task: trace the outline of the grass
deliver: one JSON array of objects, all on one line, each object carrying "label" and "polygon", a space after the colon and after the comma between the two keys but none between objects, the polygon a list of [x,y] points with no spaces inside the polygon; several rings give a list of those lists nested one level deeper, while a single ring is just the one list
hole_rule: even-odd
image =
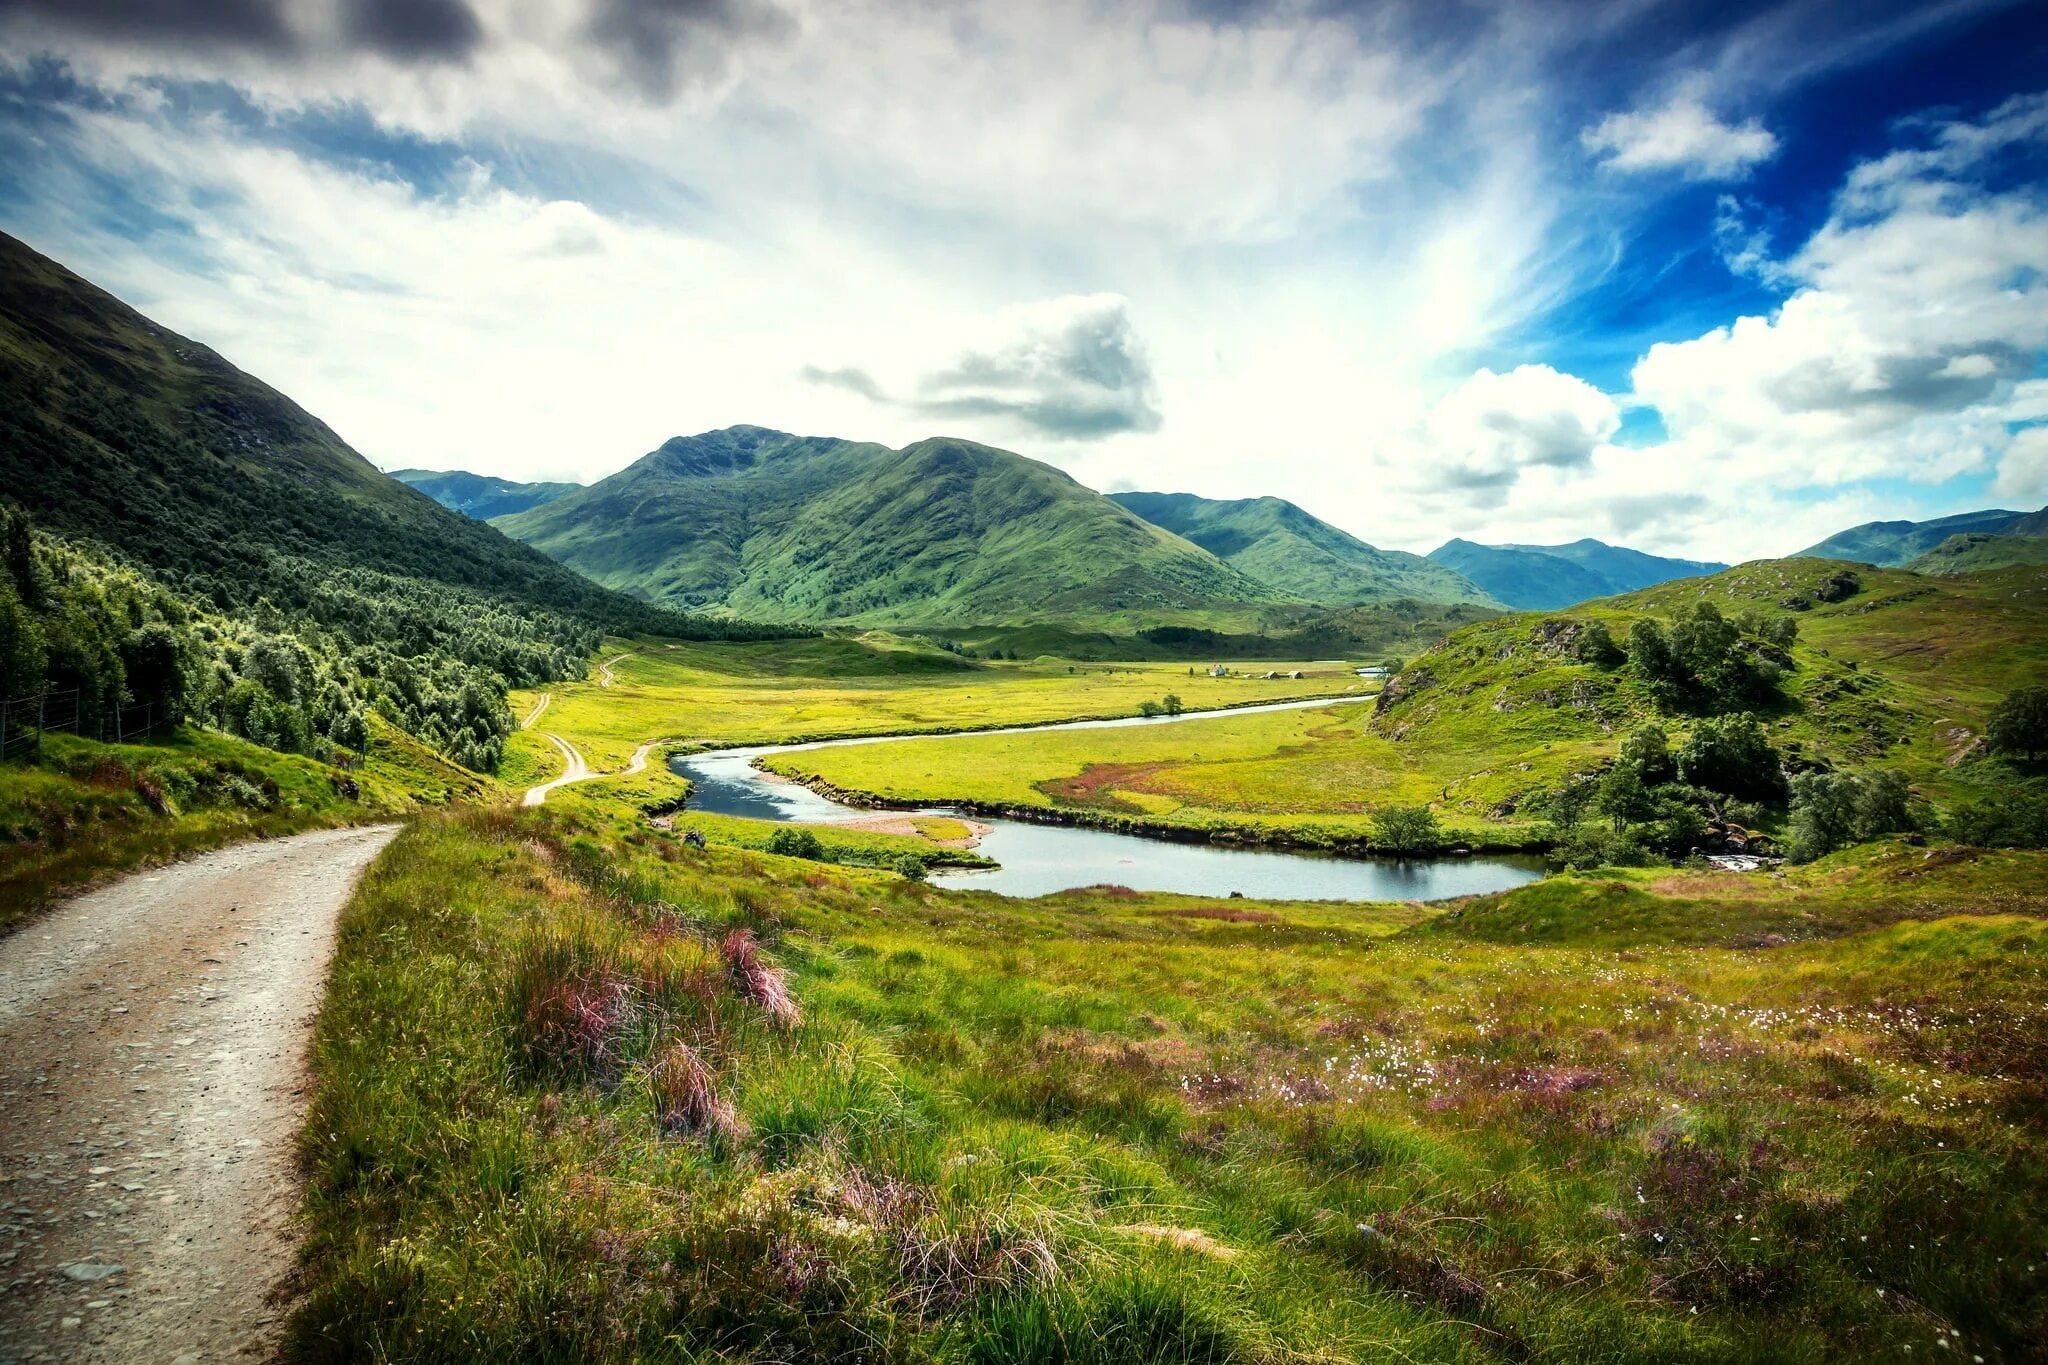
[{"label": "grass", "polygon": [[[1376,806],[1430,803],[1452,837],[1476,847],[1526,846],[1542,833],[1526,811],[1531,797],[1570,773],[1598,768],[1634,724],[1655,718],[1681,736],[1690,722],[1660,714],[1627,672],[1582,665],[1548,644],[1550,622],[1604,620],[1618,639],[1639,615],[1667,618],[1695,600],[1711,600],[1729,616],[1753,608],[1776,614],[1840,566],[1824,560],[1761,562],[1557,613],[1525,613],[1468,625],[1409,663],[1410,697],[1384,712],[1366,706],[1216,719],[1189,730],[1114,730],[1017,738],[996,736],[831,749],[779,757],[777,771],[893,802],[954,802],[1060,811],[1078,820],[1163,823],[1317,846],[1365,837]],[[1860,594],[1798,613],[1801,635],[1781,706],[1769,716],[1776,744],[1791,753],[1849,768],[1896,767],[1936,805],[1994,796],[2011,783],[2004,766],[1977,758],[1970,745],[2004,693],[2048,671],[2048,570],[2020,569],[1977,577],[1938,579],[1865,567]]]},{"label": "grass", "polygon": [[[534,728],[508,742],[507,781],[553,774],[561,763],[542,734],[557,732],[578,745],[599,770],[622,768],[638,744],[656,738],[725,746],[895,732],[955,730],[1137,714],[1141,702],[1176,693],[1193,709],[1339,693],[1360,683],[1347,669],[1331,665],[1240,665],[1239,669],[1284,676],[1211,678],[1187,664],[1071,664],[1055,661],[973,664],[948,652],[888,635],[739,644],[627,641],[599,656],[633,651],[613,668],[617,684],[603,688],[594,681],[554,686],[548,709]],[[525,716],[537,700],[537,693],[514,693],[513,715]],[[1308,675],[1296,681],[1283,675],[1298,666]]]},{"label": "grass", "polygon": [[306,1130],[312,1236],[291,1340],[298,1359],[883,1359],[896,1360],[1669,1359],[2026,1358],[2048,1330],[2044,1131],[2048,856],[1884,845],[1775,879],[1670,873],[1566,878],[1433,914],[1415,907],[1261,903],[1099,890],[1018,902],[713,845],[704,851],[567,806],[433,814],[399,837],[351,903],[317,1047],[318,1086]]},{"label": "grass", "polygon": [[56,898],[107,875],[166,862],[243,840],[385,818],[427,804],[477,798],[498,790],[489,780],[449,764],[397,729],[377,721],[368,762],[348,773],[305,757],[282,754],[221,734],[179,727],[145,744],[108,745],[66,734],[47,735],[33,760],[0,763],[0,933],[12,927]]}]

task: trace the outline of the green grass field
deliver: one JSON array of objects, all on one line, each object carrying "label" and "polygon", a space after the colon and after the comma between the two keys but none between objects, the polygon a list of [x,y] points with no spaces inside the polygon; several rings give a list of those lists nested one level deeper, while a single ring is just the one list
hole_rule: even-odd
[{"label": "green grass field", "polygon": [[[1845,767],[1896,767],[1935,804],[1995,793],[2003,776],[1996,766],[1966,759],[1990,709],[2008,690],[2048,674],[2048,571],[2024,568],[1976,578],[1931,579],[1892,570],[1862,569],[1863,591],[1847,600],[1794,613],[1780,604],[1841,567],[1824,561],[1776,561],[1554,613],[1527,613],[1474,624],[1409,662],[1412,698],[1383,716],[1369,706],[1207,720],[1194,727],[935,740],[807,752],[774,759],[775,770],[894,802],[964,801],[1062,811],[1081,819],[1128,819],[1285,837],[1313,845],[1365,835],[1376,806],[1431,804],[1452,836],[1478,847],[1522,845],[1539,835],[1525,809],[1530,796],[1611,756],[1630,727],[1658,713],[1627,672],[1598,669],[1545,649],[1545,622],[1603,620],[1619,639],[1638,615],[1665,617],[1703,597],[1731,616],[1750,608],[1799,618],[1801,632],[1782,705],[1767,716],[1779,747]],[[1667,716],[1662,722],[1681,736],[1689,722]]]},{"label": "green grass field", "polygon": [[1409,906],[1291,905],[1093,891],[1020,902],[717,846],[704,851],[569,807],[429,816],[392,846],[347,910],[306,1132],[312,1238],[292,1334],[296,1358],[794,1359],[1159,1361],[1771,1359],[2030,1358],[2048,1330],[2045,1102],[2048,1097],[2048,857],[1890,844],[1770,879],[1641,873],[1567,877],[1435,914]]},{"label": "green grass field", "polygon": [[183,727],[166,731],[148,743],[111,745],[60,733],[46,735],[38,756],[0,764],[0,933],[54,898],[110,874],[163,863],[246,839],[380,819],[458,800],[493,799],[504,790],[489,779],[454,766],[380,719],[374,723],[370,755],[361,767],[347,772],[305,757],[283,754],[228,736]]},{"label": "green grass field", "polygon": [[[542,720],[508,744],[507,781],[553,774],[561,762],[541,733],[555,732],[577,744],[599,770],[621,768],[637,745],[655,738],[728,745],[895,732],[950,730],[1136,714],[1141,703],[1175,692],[1191,710],[1338,693],[1361,686],[1348,668],[1336,664],[1232,664],[1238,671],[1305,670],[1305,679],[1212,678],[1187,663],[1071,664],[1061,662],[973,663],[941,650],[882,634],[855,640],[836,637],[746,644],[624,642],[599,657],[633,651],[613,668],[615,685],[588,682],[554,686]],[[512,711],[522,718],[538,703],[538,693],[514,693]]]}]

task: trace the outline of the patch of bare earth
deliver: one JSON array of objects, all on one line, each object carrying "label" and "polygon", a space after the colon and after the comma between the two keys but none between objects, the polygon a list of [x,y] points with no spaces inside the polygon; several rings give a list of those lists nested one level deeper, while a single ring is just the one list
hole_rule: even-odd
[{"label": "patch of bare earth", "polygon": [[358,876],[397,831],[385,826],[327,831],[248,844],[134,876],[77,898],[0,940],[0,1362],[39,1360],[189,1362],[268,1356],[275,1348],[281,1310],[276,1294],[291,1266],[297,1190],[292,1148],[306,1089],[306,1050],[333,946],[337,916]]}]

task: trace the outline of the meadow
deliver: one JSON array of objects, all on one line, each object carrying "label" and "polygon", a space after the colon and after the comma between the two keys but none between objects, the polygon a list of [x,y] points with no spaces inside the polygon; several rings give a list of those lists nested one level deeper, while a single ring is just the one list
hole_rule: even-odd
[{"label": "meadow", "polygon": [[1843,566],[1802,560],[1766,562],[1557,612],[1522,614],[1474,624],[1409,661],[1407,698],[1398,710],[1365,705],[1209,720],[1192,729],[1101,731],[1026,737],[989,736],[831,749],[778,756],[768,766],[787,775],[883,802],[952,802],[1059,812],[1079,821],[1156,823],[1313,845],[1365,838],[1377,806],[1431,804],[1451,839],[1479,848],[1527,846],[1543,837],[1530,799],[1572,773],[1594,770],[1613,755],[1632,726],[1653,718],[1681,735],[1690,721],[1664,713],[1628,672],[1577,661],[1550,644],[1570,627],[1597,620],[1619,640],[1637,618],[1667,619],[1696,601],[1711,601],[1730,618],[1748,609],[1797,620],[1799,629],[1780,701],[1764,708],[1774,743],[1797,761],[1898,769],[1935,805],[1996,795],[2007,775],[1972,749],[1991,707],[2009,690],[2048,674],[2048,573],[2036,567],[1971,578],[1936,579],[1862,567],[1860,591],[1835,603],[1815,599],[1817,584]]},{"label": "meadow", "polygon": [[1097,889],[1031,901],[938,891],[892,875],[722,847],[695,850],[642,823],[567,805],[454,811],[416,821],[371,873],[345,916],[305,1139],[311,1236],[291,1344],[298,1359],[777,1359],[1170,1361],[2034,1358],[2048,1329],[2044,1035],[2048,1028],[2048,856],[1881,843],[1777,876],[1736,878],[1669,871],[1574,875],[1449,908],[1218,901]]},{"label": "meadow", "polygon": [[243,840],[389,818],[430,805],[500,797],[505,789],[440,757],[378,717],[366,762],[347,771],[300,755],[282,754],[234,737],[187,727],[169,728],[145,743],[107,744],[64,733],[48,733],[33,756],[0,765],[0,932],[6,931],[56,898],[109,875],[172,861]]},{"label": "meadow", "polygon": [[[601,651],[600,658],[627,656],[612,666],[611,686],[598,680],[552,686],[540,722],[508,743],[507,781],[556,772],[560,761],[540,734],[557,732],[578,745],[597,769],[618,769],[641,743],[656,738],[724,746],[900,732],[955,730],[1137,714],[1142,703],[1176,693],[1191,710],[1363,690],[1348,667],[1334,664],[1232,664],[1237,672],[1280,672],[1283,676],[1210,678],[1205,669],[1185,663],[1074,663],[1061,660],[973,661],[923,643],[872,631],[857,639],[837,637],[753,643],[700,643],[634,639]],[[523,717],[539,704],[539,691],[512,693],[513,713]],[[1306,672],[1302,680],[1284,677],[1296,668]]]}]

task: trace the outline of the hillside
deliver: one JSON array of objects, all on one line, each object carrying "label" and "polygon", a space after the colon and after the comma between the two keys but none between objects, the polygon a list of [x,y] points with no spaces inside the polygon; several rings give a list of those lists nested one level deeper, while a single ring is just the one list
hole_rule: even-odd
[{"label": "hillside", "polygon": [[[1900,520],[1870,522],[1842,531],[1798,553],[1797,557],[1829,558],[1889,567],[1898,567],[1935,549],[1952,536],[1965,534],[1998,535],[2014,532],[2027,533],[2019,524],[2030,519],[2027,513],[2003,509],[1986,509],[1918,522]],[[2038,524],[2032,533],[2041,534]]]},{"label": "hillside", "polygon": [[1142,520],[1048,465],[968,441],[937,437],[902,448],[737,427],[669,441],[616,475],[494,524],[600,583],[670,606],[719,607],[759,621],[919,625],[1160,615],[1261,603],[1281,596],[1196,546]]},{"label": "hillside", "polygon": [[407,469],[390,471],[390,477],[424,493],[445,507],[477,520],[517,513],[579,488],[580,484],[547,482],[524,483],[465,471],[437,471]]},{"label": "hillside", "polygon": [[1907,562],[1903,567],[1911,572],[1935,576],[1949,576],[1988,572],[2019,565],[2048,564],[2048,534],[2006,534],[1967,533],[1951,536],[1929,551]]},{"label": "hillside", "polygon": [[580,674],[603,633],[633,631],[704,635],[748,634],[744,626],[694,621],[612,592],[380,473],[312,414],[202,345],[172,333],[13,238],[0,236],[0,486],[9,560],[1,594],[0,688],[8,695],[75,690],[88,728],[146,702],[287,752],[361,750],[376,712],[472,769],[493,767],[509,724],[504,689]]},{"label": "hillside", "polygon": [[1190,541],[1281,594],[1321,604],[1344,606],[1408,599],[1426,602],[1497,605],[1492,598],[1462,575],[1414,554],[1378,549],[1317,518],[1295,504],[1273,497],[1221,501],[1189,494],[1128,492],[1109,494],[1110,499],[1149,522]]},{"label": "hillside", "polygon": [[1517,610],[1546,610],[1726,569],[1726,564],[1661,557],[1588,538],[1562,545],[1484,545],[1456,538],[1428,554],[1430,561],[1460,573],[1496,599]]}]

